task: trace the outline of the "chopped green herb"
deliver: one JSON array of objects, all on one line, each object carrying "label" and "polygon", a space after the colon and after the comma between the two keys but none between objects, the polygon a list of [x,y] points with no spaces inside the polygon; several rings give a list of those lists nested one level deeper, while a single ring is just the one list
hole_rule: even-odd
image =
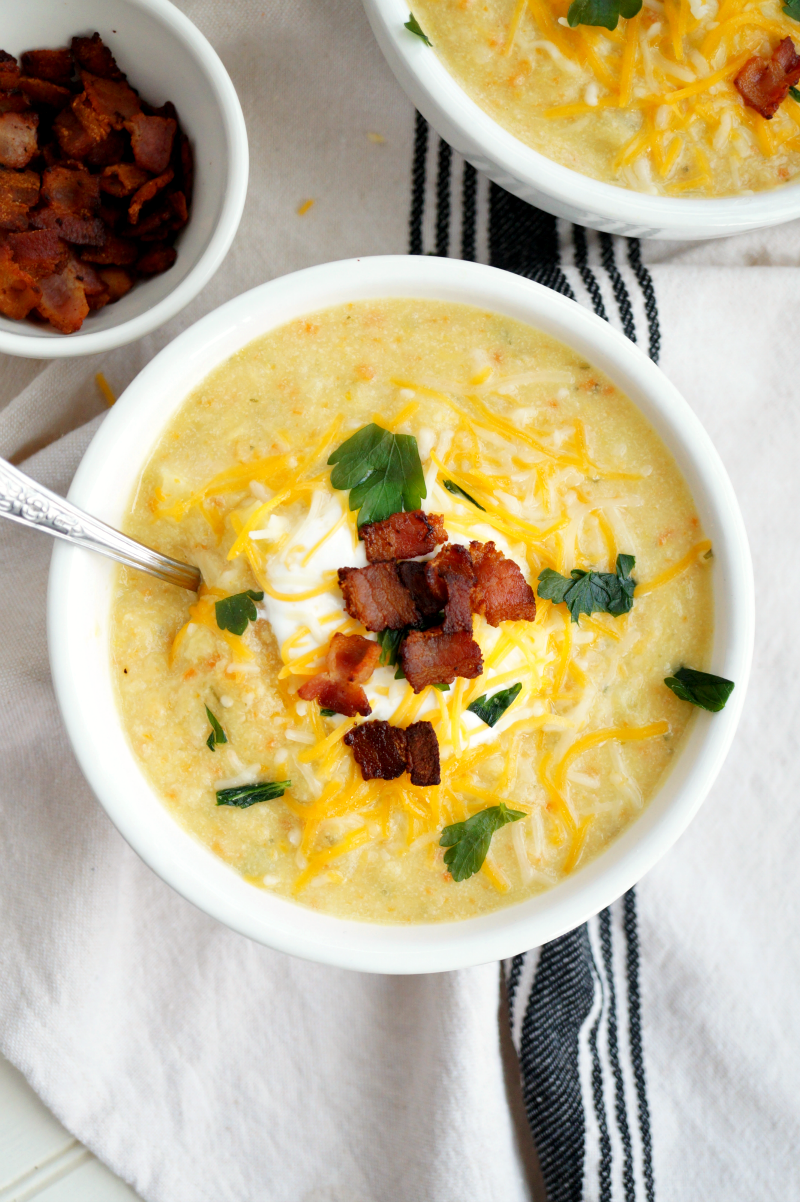
[{"label": "chopped green herb", "polygon": [[427,493],[416,439],[412,436],[394,434],[372,423],[359,430],[334,451],[327,463],[332,466],[331,483],[334,488],[350,491],[349,510],[359,510],[358,525],[384,520],[397,512],[417,510]]},{"label": "chopped green herb", "polygon": [[398,662],[398,653],[400,644],[407,631],[406,627],[398,630],[386,629],[377,633],[377,640],[381,647],[379,662],[380,666],[395,666]]},{"label": "chopped green herb", "polygon": [[[800,103],[800,90],[793,86],[789,86],[789,95],[797,102]],[[797,0],[798,8],[798,16],[794,19],[800,20],[800,0]],[[706,558],[709,557],[707,553]]]},{"label": "chopped green herb", "polygon": [[249,590],[224,598],[215,603],[215,611],[217,624],[220,630],[227,630],[240,637],[245,631],[249,622],[255,622],[258,615],[254,602],[263,600],[264,595],[263,591]]},{"label": "chopped green herb", "polygon": [[468,493],[453,481],[445,480],[443,483],[444,488],[452,494],[461,497],[465,499],[481,511],[486,512],[485,508],[481,505]]},{"label": "chopped green herb", "polygon": [[443,857],[454,881],[458,882],[468,878],[480,870],[488,852],[492,835],[506,824],[527,817],[524,812],[512,810],[502,804],[488,808],[474,815],[465,821],[444,827],[440,839],[440,845],[448,848]]},{"label": "chopped green herb", "polygon": [[434,688],[441,692],[446,692],[450,690],[450,685],[444,682],[440,682],[433,685]]},{"label": "chopped green herb", "polygon": [[672,677],[665,678],[664,683],[681,699],[711,712],[717,712],[723,709],[735,686],[734,682],[718,676],[682,666]]},{"label": "chopped green herb", "polygon": [[573,569],[569,578],[551,569],[545,569],[539,574],[537,590],[540,597],[559,603],[565,602],[571,614],[571,622],[577,622],[581,613],[606,612],[616,616],[629,612],[632,607],[636,582],[630,574],[635,564],[635,556],[622,554],[617,557],[616,574]]},{"label": "chopped green herb", "polygon": [[327,717],[332,717],[337,715],[338,711],[331,709],[324,708],[320,710],[321,715]]},{"label": "chopped green herb", "polygon": [[[602,26],[610,30],[615,30],[620,17],[629,19],[637,15],[642,7],[642,0],[574,0],[568,11],[567,18],[569,26],[573,28],[579,25]],[[790,4],[796,0],[789,0]]]},{"label": "chopped green herb", "polygon": [[291,786],[290,780],[271,782],[263,782],[223,789],[216,792],[216,804],[244,808],[248,808],[254,804],[271,800],[281,797],[287,788]]},{"label": "chopped green herb", "polygon": [[207,716],[212,728],[212,730],[207,740],[207,745],[212,752],[215,750],[216,745],[226,744],[228,741],[227,737],[222,727],[217,719],[207,705],[205,707]]},{"label": "chopped green herb", "polygon": [[491,698],[487,700],[487,695],[483,694],[465,708],[475,714],[489,726],[493,727],[518,696],[522,689],[522,684],[518,682],[511,686],[494,694]]},{"label": "chopped green herb", "polygon": [[[782,6],[782,11],[791,18],[800,22],[800,0],[786,0],[786,3]],[[790,92],[795,99],[800,99],[795,88],[790,88]]]},{"label": "chopped green herb", "polygon": [[413,14],[409,13],[409,21],[405,23],[404,27],[414,34],[419,37],[430,47],[432,44],[421,28]]}]

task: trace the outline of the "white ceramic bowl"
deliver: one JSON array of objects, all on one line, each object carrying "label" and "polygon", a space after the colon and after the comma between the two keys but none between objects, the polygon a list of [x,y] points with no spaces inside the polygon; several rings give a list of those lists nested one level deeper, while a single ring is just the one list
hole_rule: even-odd
[{"label": "white ceramic bowl", "polygon": [[103,352],[136,340],[165,323],[196,296],[220,266],[237,231],[246,195],[249,167],[247,137],[242,109],[232,83],[216,52],[192,22],[167,0],[23,0],[3,5],[0,46],[16,56],[29,49],[68,46],[73,36],[99,32],[140,94],[155,106],[169,99],[176,105],[181,123],[191,142],[195,158],[195,187],[189,223],[177,239],[178,261],[169,271],[139,283],[119,301],[89,315],[78,333],[64,335],[47,327],[0,317],[0,352],[23,357],[60,358]]},{"label": "white ceramic bowl", "polygon": [[64,720],[83,771],[114,823],[139,855],[184,897],[237,931],[277,949],[314,960],[360,970],[395,973],[443,971],[506,957],[560,935],[610,903],[652,867],[687,826],[714,781],[733,737],[746,692],[753,640],[754,614],[752,567],[743,523],[729,479],[708,436],[684,400],[645,355],[598,317],[542,286],[494,268],[449,259],[405,256],[369,258],[313,267],[263,285],[227,303],[188,329],[154,358],[109,412],[83,459],[68,495],[72,501],[115,526],[120,524],[145,460],[186,395],[216,366],[257,336],[304,314],[352,300],[390,296],[421,297],[473,304],[530,323],[578,349],[638,404],[674,454],[693,493],[704,529],[714,544],[716,628],[712,670],[737,682],[727,708],[719,714],[698,713],[675,768],[638,820],[598,858],[547,893],[496,913],[456,923],[401,926],[374,925],[332,918],[253,887],[172,819],[144,776],[121,728],[110,669],[109,615],[115,569],[108,559],[60,543],[54,550],[49,586],[48,625],[52,673]]},{"label": "white ceramic bowl", "polygon": [[674,198],[648,195],[592,179],[546,158],[507,131],[473,101],[450,74],[433,49],[403,27],[409,16],[409,0],[362,0],[373,32],[396,78],[419,111],[451,146],[503,188],[551,214],[609,233],[648,238],[690,240],[719,237],[775,225],[800,217],[800,180],[758,194],[717,199]]}]

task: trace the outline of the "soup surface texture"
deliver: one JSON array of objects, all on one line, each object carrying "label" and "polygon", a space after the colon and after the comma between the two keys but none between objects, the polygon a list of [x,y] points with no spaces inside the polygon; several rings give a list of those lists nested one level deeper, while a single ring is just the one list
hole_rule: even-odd
[{"label": "soup surface texture", "polygon": [[414,13],[448,70],[476,103],[517,138],[556,162],[599,180],[647,193],[674,196],[728,196],[772,188],[796,177],[800,169],[800,105],[789,93],[769,120],[745,103],[733,81],[752,55],[768,59],[783,40],[790,37],[800,48],[800,24],[775,0],[646,0],[639,14],[609,30],[599,26],[567,25],[568,0],[415,0]]},{"label": "soup surface texture", "polygon": [[[220,366],[188,397],[163,433],[143,472],[124,527],[132,536],[201,567],[205,584],[199,597],[121,569],[112,613],[112,655],[124,728],[148,778],[178,822],[254,884],[328,913],[377,922],[429,922],[473,917],[542,892],[597,854],[636,818],[672,764],[693,712],[662,683],[682,665],[706,669],[712,640],[711,557],[690,494],[674,460],[636,406],[579,354],[538,330],[500,315],[445,302],[387,298],[320,311],[262,336]],[[441,783],[415,786],[406,772],[394,779],[365,780],[344,737],[365,718],[333,715],[297,694],[323,667],[333,633],[377,638],[346,611],[336,569],[367,564],[346,490],[333,487],[328,459],[343,442],[372,422],[416,442],[424,480],[423,511],[441,516],[451,545],[493,542],[535,589],[541,570],[614,572],[618,554],[635,556],[636,593],[629,613],[585,612],[573,623],[567,604],[536,596],[535,617],[492,624],[478,612],[470,621],[482,655],[481,674],[415,692],[393,663],[380,664],[363,686],[372,710],[367,721],[388,720],[395,729],[430,721],[439,746]],[[443,860],[442,829],[504,803],[518,815],[494,834],[482,867],[464,880],[453,880]],[[218,803],[217,793],[266,781],[292,782],[282,796],[243,807]],[[226,598],[250,590],[241,634],[218,625]],[[515,695],[493,727],[468,706],[507,689]]]}]

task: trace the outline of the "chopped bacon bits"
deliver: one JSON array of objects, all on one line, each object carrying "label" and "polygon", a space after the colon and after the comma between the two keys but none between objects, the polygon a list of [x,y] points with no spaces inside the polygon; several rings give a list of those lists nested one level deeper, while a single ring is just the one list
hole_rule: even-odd
[{"label": "chopped bacon bits", "polygon": [[399,660],[408,681],[415,693],[421,692],[426,686],[441,683],[451,684],[458,676],[470,679],[479,676],[483,670],[483,662],[481,650],[469,631],[458,631],[454,633],[444,633],[440,627],[425,631],[410,631],[399,648]]},{"label": "chopped bacon bits", "polygon": [[423,720],[413,724],[406,729],[407,747],[407,765],[412,784],[425,787],[439,784],[441,779],[440,770],[439,744],[432,723]]},{"label": "chopped bacon bits", "polygon": [[401,582],[411,595],[414,604],[423,618],[432,617],[441,611],[443,604],[443,600],[432,592],[428,584],[426,574],[427,564],[410,560],[397,563],[398,572]]},{"label": "chopped bacon bits", "polygon": [[533,621],[536,613],[535,594],[525,580],[517,564],[503,556],[491,541],[485,544],[474,541],[470,543],[470,552],[476,573],[476,582],[472,592],[472,610],[484,616],[489,625],[495,627],[504,621]]},{"label": "chopped bacon bits", "polygon": [[36,172],[29,170],[18,172],[0,168],[0,228],[16,231],[24,231],[28,225],[30,208],[37,203],[40,187],[40,177]]},{"label": "chopped bacon bits", "polygon": [[472,631],[471,593],[476,581],[476,577],[469,551],[461,545],[451,544],[426,565],[426,580],[433,595],[443,598],[445,617],[442,629],[446,634],[458,631]]},{"label": "chopped bacon bits", "polygon": [[439,746],[433,727],[428,721],[421,721],[413,724],[405,730],[383,721],[370,721],[355,727],[345,735],[344,742],[353,749],[354,758],[361,769],[363,779],[395,779],[408,770],[412,783],[419,786],[432,786],[440,783]]},{"label": "chopped bacon bits", "polygon": [[[15,57],[0,49],[0,230],[47,235],[50,241],[10,243],[0,271],[0,309],[5,313],[45,317],[62,333],[73,332],[80,327],[79,315],[120,299],[140,279],[170,270],[176,260],[175,237],[188,221],[194,174],[192,150],[170,101],[156,109],[138,95],[98,34],[73,38],[71,48],[35,49],[22,54],[22,71]],[[25,277],[41,282],[41,304],[27,305],[33,294]],[[82,248],[79,261],[69,248]],[[56,258],[46,249],[58,247]]]},{"label": "chopped bacon bits", "polygon": [[364,568],[341,568],[338,572],[339,587],[341,588],[347,613],[359,621],[369,630],[399,629],[419,623],[420,616],[409,591],[403,586],[396,563],[377,563]]},{"label": "chopped bacon bits", "polygon": [[147,116],[139,111],[124,123],[131,136],[131,143],[135,160],[138,166],[156,175],[164,172],[170,160],[177,125],[174,119],[155,116]]},{"label": "chopped bacon bits", "polygon": [[25,317],[38,303],[41,293],[33,277],[12,260],[10,247],[3,245],[0,249],[0,313],[13,320],[19,320]]},{"label": "chopped bacon bits", "polygon": [[38,151],[37,132],[39,117],[35,112],[7,112],[0,115],[0,164],[5,167],[16,169],[25,168]]},{"label": "chopped bacon bits", "polygon": [[733,83],[747,105],[755,109],[765,118],[770,120],[787,96],[790,88],[800,81],[800,60],[792,39],[787,37],[780,42],[769,58],[754,56],[747,60],[735,78]]},{"label": "chopped bacon bits", "polygon": [[372,712],[364,690],[360,686],[368,681],[378,664],[380,649],[378,644],[359,635],[344,635],[337,633],[332,637],[326,657],[325,670],[313,677],[298,689],[298,695],[305,700],[317,700],[322,708],[331,709],[346,716],[352,717],[358,714],[366,716]]},{"label": "chopped bacon bits", "polygon": [[355,758],[361,769],[363,779],[395,779],[406,771],[407,738],[404,730],[385,721],[371,721],[355,727],[344,736],[344,743],[351,747]]},{"label": "chopped bacon bits", "polygon": [[372,563],[403,559],[411,559],[432,552],[438,544],[448,542],[448,536],[444,528],[442,516],[437,514],[426,514],[420,510],[406,512],[398,512],[383,521],[366,524],[359,529],[364,542],[368,562]]}]

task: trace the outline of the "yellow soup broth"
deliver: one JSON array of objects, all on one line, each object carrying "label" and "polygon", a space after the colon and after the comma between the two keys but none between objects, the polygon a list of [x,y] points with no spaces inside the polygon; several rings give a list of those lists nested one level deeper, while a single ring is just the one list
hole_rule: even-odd
[{"label": "yellow soup broth", "polygon": [[571,0],[415,0],[414,13],[447,69],[480,107],[524,143],[559,163],[594,178],[646,193],[673,196],[725,196],[769,189],[795,178],[800,170],[800,105],[789,95],[769,121],[746,105],[732,81],[753,54],[768,58],[780,41],[788,37],[800,49],[800,24],[786,13],[780,0],[646,0],[638,16],[620,20],[615,29],[566,23]]},{"label": "yellow soup broth", "polygon": [[[545,890],[598,854],[638,816],[673,762],[693,712],[662,681],[682,665],[707,668],[712,640],[712,559],[689,492],[671,455],[636,406],[578,353],[528,325],[464,305],[405,298],[340,305],[271,331],[222,364],[187,398],[158,441],[144,469],[124,525],[129,535],[200,567],[205,581],[199,597],[122,568],[113,604],[112,654],[122,720],[139,763],[175,819],[253,884],[332,915],[386,923],[446,921],[487,913]],[[441,755],[441,785],[413,786],[408,776],[365,782],[342,736],[361,720],[323,715],[317,703],[298,700],[297,689],[319,670],[333,632],[371,634],[345,613],[335,569],[367,563],[345,492],[332,488],[327,458],[347,437],[372,422],[416,438],[428,493],[422,508],[442,516],[451,542],[493,541],[534,587],[543,568],[613,571],[619,553],[634,555],[637,588],[631,612],[616,617],[601,611],[572,623],[566,605],[538,598],[535,621],[473,622],[485,665],[481,677],[415,693],[393,666],[379,666],[365,687],[375,718],[403,727],[421,719],[433,723]],[[456,883],[443,863],[442,828],[502,802],[526,816],[496,832],[481,871]],[[265,594],[242,636],[218,627],[215,601],[248,589]],[[216,803],[217,790],[279,779],[292,781],[283,796],[242,809]],[[520,683],[521,691],[493,728],[466,708],[477,698]],[[221,724],[228,742],[210,749],[206,706]]]}]

